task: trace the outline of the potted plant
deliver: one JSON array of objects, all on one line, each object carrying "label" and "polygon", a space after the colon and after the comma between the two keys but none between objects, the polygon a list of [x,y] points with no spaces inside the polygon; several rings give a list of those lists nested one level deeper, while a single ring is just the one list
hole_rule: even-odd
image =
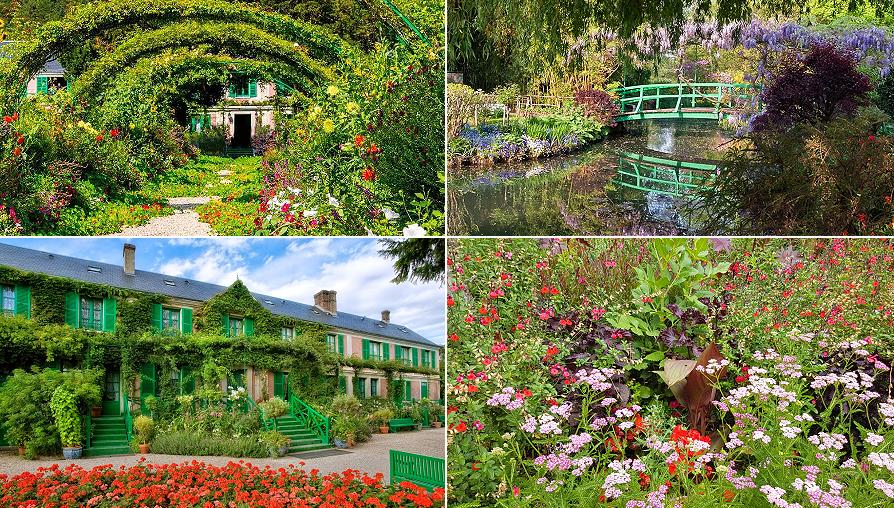
[{"label": "potted plant", "polygon": [[152,417],[141,415],[134,420],[134,427],[139,443],[139,449],[141,454],[145,454],[149,453],[149,445],[154,435],[155,426]]},{"label": "potted plant", "polygon": [[276,419],[284,415],[289,410],[289,404],[284,400],[278,397],[273,397],[266,401],[259,403],[258,406],[261,410],[265,418],[273,419],[274,430],[277,430],[277,423]]},{"label": "potted plant", "polygon": [[275,430],[268,430],[260,433],[259,439],[261,443],[266,445],[271,457],[279,457],[283,456],[287,453],[290,442],[290,438]]},{"label": "potted plant", "polygon": [[354,426],[349,417],[342,417],[336,419],[332,425],[333,441],[336,447],[341,449],[349,447],[349,442],[354,442]]},{"label": "potted plant", "polygon": [[388,421],[394,418],[394,411],[388,407],[383,407],[370,414],[369,418],[373,424],[377,426],[381,434],[385,434],[389,433]]},{"label": "potted plant", "polygon": [[101,417],[102,413],[102,406],[94,406],[92,407],[91,408],[91,417],[95,419]]},{"label": "potted plant", "polygon": [[81,419],[77,409],[78,397],[69,387],[64,385],[56,388],[51,398],[50,405],[61,440],[65,459],[79,459],[82,454],[82,442]]},{"label": "potted plant", "polygon": [[431,419],[431,423],[434,428],[441,428],[442,424],[441,419],[444,413],[444,407],[439,404],[435,403],[431,403],[430,409]]}]

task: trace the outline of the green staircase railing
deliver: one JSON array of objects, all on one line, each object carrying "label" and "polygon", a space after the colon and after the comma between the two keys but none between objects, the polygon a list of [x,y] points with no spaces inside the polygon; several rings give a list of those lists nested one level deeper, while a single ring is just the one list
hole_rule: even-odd
[{"label": "green staircase railing", "polygon": [[615,116],[615,121],[620,122],[635,120],[669,118],[719,119],[733,111],[741,109],[740,101],[752,99],[756,93],[755,85],[739,83],[672,83],[668,84],[653,84],[629,86],[613,90],[619,97],[617,101],[621,112]]},{"label": "green staircase railing", "polygon": [[690,192],[709,188],[718,168],[716,164],[675,160],[640,154],[625,152],[619,156],[619,167],[613,183],[621,186],[638,190],[680,197]]},{"label": "green staircase railing", "polygon": [[318,412],[299,398],[293,395],[289,395],[289,404],[290,412],[298,421],[298,422],[311,430],[320,438],[323,445],[329,445],[330,441],[330,420]]},{"label": "green staircase railing", "polygon": [[394,450],[390,450],[390,480],[392,485],[397,485],[404,481],[410,482],[431,491],[437,488],[444,488],[446,483],[445,462],[444,458],[431,457]]},{"label": "green staircase railing", "polygon": [[248,396],[247,400],[248,410],[245,412],[248,412],[255,408],[259,410],[261,424],[264,430],[273,430],[275,427],[275,422],[273,418],[267,417],[263,409],[260,408],[251,396]]},{"label": "green staircase railing", "polygon": [[131,412],[130,406],[129,399],[126,393],[123,395],[124,411],[124,416],[127,442],[130,443],[133,436],[133,416]]}]

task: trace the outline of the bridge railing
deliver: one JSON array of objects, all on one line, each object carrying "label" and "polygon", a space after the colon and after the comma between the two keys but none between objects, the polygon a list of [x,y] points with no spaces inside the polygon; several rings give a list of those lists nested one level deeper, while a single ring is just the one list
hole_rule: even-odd
[{"label": "bridge railing", "polygon": [[738,101],[751,99],[756,92],[752,84],[728,83],[672,83],[670,84],[652,84],[631,86],[613,90],[619,97],[618,101],[622,115],[659,111],[679,113],[688,110],[712,110],[718,114],[724,109],[732,109],[738,106]]},{"label": "bridge railing", "polygon": [[668,159],[642,154],[625,152],[620,155],[618,171],[614,179],[615,183],[621,186],[638,190],[680,197],[692,192],[705,189],[710,186],[718,168],[716,164]]}]

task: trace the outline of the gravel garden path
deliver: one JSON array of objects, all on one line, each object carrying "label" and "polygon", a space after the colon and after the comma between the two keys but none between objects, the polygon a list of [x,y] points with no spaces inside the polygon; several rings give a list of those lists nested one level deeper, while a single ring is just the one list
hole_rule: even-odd
[{"label": "gravel garden path", "polygon": [[147,236],[191,236],[205,237],[215,235],[210,225],[200,221],[199,215],[195,210],[195,208],[210,201],[211,197],[174,197],[167,200],[168,204],[175,209],[175,213],[169,216],[155,217],[144,225],[124,228],[121,232],[110,236],[138,237]]},{"label": "gravel garden path", "polygon": [[31,461],[18,457],[16,451],[11,449],[0,451],[0,474],[13,475],[58,463],[61,468],[73,462],[87,469],[97,466],[110,464],[116,467],[136,465],[141,458],[145,458],[147,463],[160,464],[189,462],[196,460],[219,466],[225,465],[229,462],[243,460],[260,467],[269,466],[274,468],[287,467],[291,463],[306,470],[318,469],[324,474],[343,471],[347,469],[357,469],[372,474],[383,472],[386,482],[390,481],[389,474],[389,449],[444,458],[446,447],[446,432],[443,428],[383,435],[375,433],[369,441],[346,450],[335,449],[291,455],[279,458],[239,459],[229,457],[209,456],[205,457],[149,454],[87,458],[74,461],[67,461],[58,457],[46,457]]}]

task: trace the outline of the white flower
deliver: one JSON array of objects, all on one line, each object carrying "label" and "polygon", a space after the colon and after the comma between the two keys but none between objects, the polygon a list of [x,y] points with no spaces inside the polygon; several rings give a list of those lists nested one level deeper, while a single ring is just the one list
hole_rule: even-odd
[{"label": "white flower", "polygon": [[873,446],[877,446],[883,442],[884,442],[884,437],[880,435],[869,432],[867,435],[866,441],[870,443]]},{"label": "white flower", "polygon": [[339,201],[334,197],[330,194],[328,196],[328,201],[331,206],[335,207],[339,207],[340,205]]},{"label": "white flower", "polygon": [[384,215],[387,220],[394,220],[398,218],[399,218],[399,214],[388,208],[383,208],[382,211]]},{"label": "white flower", "polygon": [[313,217],[317,215],[317,210],[305,210],[303,215],[306,217]]},{"label": "white flower", "polygon": [[403,236],[408,237],[423,237],[427,234],[426,230],[422,227],[415,223],[408,226],[403,229]]}]

